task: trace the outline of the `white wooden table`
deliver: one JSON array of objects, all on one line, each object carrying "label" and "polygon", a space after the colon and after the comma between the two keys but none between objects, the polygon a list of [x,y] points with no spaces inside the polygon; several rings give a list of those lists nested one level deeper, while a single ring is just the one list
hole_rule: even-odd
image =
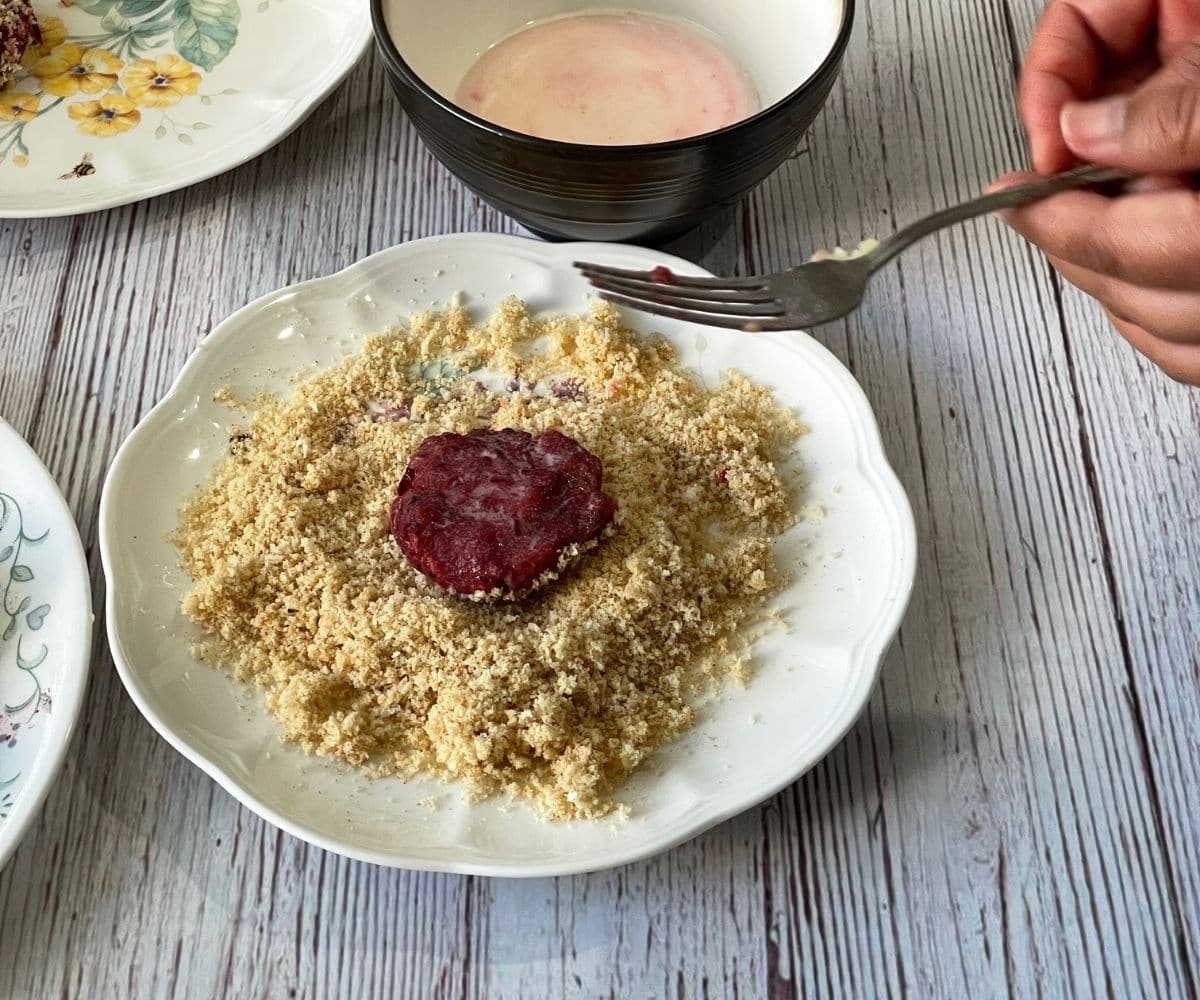
[{"label": "white wooden table", "polygon": [[[880,278],[859,315],[815,334],[852,368],[876,407],[889,453],[915,504],[922,560],[911,608],[867,713],[841,746],[799,783],[760,807],[653,861],[589,877],[513,882],[391,871],[339,859],[282,834],[250,814],[157,738],[124,694],[101,638],[78,738],[38,823],[0,877],[0,998],[88,997],[874,997],[1196,997],[1200,977],[1200,394],[1171,384],[1114,339],[1091,304],[1054,280],[1045,262],[993,222],[930,239]],[[76,219],[0,223],[0,410],[47,460],[80,521],[101,608],[95,517],[102,478],[119,441],[164,391],[202,334],[239,305],[279,285],[331,272],[370,252],[413,237],[458,230],[512,229],[433,162],[402,118],[372,58],[308,123],[272,153],[224,177],[148,203]],[[843,77],[806,144],[735,216],[688,238],[680,250],[719,271],[772,270],[967,195],[1023,157],[1011,90],[1039,0],[874,0],[862,5]]]}]

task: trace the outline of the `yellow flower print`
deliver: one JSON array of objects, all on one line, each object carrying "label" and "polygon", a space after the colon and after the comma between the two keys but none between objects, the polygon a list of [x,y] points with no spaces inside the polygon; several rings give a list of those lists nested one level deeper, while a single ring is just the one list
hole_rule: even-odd
[{"label": "yellow flower print", "polygon": [[2,91],[0,95],[0,121],[13,122],[30,122],[37,116],[39,104],[39,97],[35,94],[12,91]]},{"label": "yellow flower print", "polygon": [[87,134],[99,137],[111,137],[127,131],[135,127],[141,121],[141,114],[131,100],[120,94],[106,94],[98,100],[77,102],[71,105],[68,110],[69,117],[78,122],[79,129]]},{"label": "yellow flower print", "polygon": [[66,41],[67,33],[65,25],[60,18],[52,16],[39,17],[38,22],[43,44],[49,51]]},{"label": "yellow flower print", "polygon": [[42,42],[29,48],[22,60],[24,66],[29,67],[36,61],[49,55],[54,48],[60,45],[66,40],[67,34],[66,28],[61,18],[50,16],[38,17],[38,23]]},{"label": "yellow flower print", "polygon": [[69,43],[56,46],[49,55],[36,60],[30,68],[30,72],[40,80],[44,91],[57,97],[71,97],[81,92],[90,95],[98,94],[115,86],[118,74],[123,65],[122,60],[109,51],[101,49],[86,49],[81,46]]},{"label": "yellow flower print", "polygon": [[201,75],[195,71],[191,63],[174,54],[167,54],[154,60],[140,59],[131,64],[124,73],[122,83],[125,94],[139,106],[155,108],[164,108],[177,104],[182,98],[196,93],[201,81]]}]

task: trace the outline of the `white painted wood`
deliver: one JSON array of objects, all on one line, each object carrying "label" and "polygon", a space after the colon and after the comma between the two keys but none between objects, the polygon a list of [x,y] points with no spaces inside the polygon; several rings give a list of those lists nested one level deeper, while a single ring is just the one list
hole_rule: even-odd
[{"label": "white painted wood", "polygon": [[[880,278],[861,314],[817,335],[855,371],[876,407],[888,449],[914,501],[923,545],[912,608],[867,715],[825,763],[774,800],[662,857],[618,871],[573,879],[508,882],[378,870],[314,850],[258,821],[157,739],[123,694],[101,640],[78,740],[39,823],[0,878],[0,997],[786,997],[1197,996],[1200,940],[1200,454],[1200,395],[1170,384],[1122,348],[1087,301],[1059,288],[1042,261],[994,223],[980,223],[922,244]],[[285,283],[325,273],[402,239],[455,230],[514,229],[436,166],[404,122],[372,61],[278,149],[231,174],[178,194],[92,217],[0,224],[0,410],[49,462],[81,522],[100,599],[94,520],[103,472],[121,438],[162,393],[202,333],[245,301]],[[1039,0],[977,0],[951,5],[878,0],[862,5],[844,75],[804,147],[732,217],[684,239],[680,249],[717,270],[769,269],[888,228],[928,208],[969,194],[1023,155],[1010,90]]]}]

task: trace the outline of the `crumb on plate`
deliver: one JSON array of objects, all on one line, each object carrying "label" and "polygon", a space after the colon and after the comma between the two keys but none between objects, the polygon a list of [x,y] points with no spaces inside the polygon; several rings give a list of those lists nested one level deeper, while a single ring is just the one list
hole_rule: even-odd
[{"label": "crumb on plate", "polygon": [[[596,818],[620,809],[613,795],[627,776],[693,723],[696,699],[726,682],[745,683],[752,637],[771,624],[765,607],[787,579],[775,560],[774,540],[795,521],[797,482],[783,474],[802,428],[766,389],[731,371],[710,391],[678,364],[670,344],[626,330],[613,307],[599,303],[589,315],[536,319],[512,298],[480,329],[461,309],[417,317],[408,329],[369,337],[361,352],[258,407],[202,490],[183,507],[174,540],[192,584],[182,609],[204,631],[203,658],[260,687],[285,739],[375,774],[457,781],[472,800],[501,794],[530,801],[549,819]],[[389,533],[388,512],[400,474],[423,439],[442,432],[466,433],[477,427],[564,431],[604,461],[606,487],[621,504],[621,530],[546,590],[517,604],[487,605],[450,598],[409,567]],[[569,394],[504,391],[507,381],[553,385],[568,378],[580,389]]]}]

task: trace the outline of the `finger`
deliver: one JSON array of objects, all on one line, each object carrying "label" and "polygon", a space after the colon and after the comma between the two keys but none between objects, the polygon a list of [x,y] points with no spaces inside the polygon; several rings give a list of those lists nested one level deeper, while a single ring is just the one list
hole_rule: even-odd
[{"label": "finger", "polygon": [[[1151,193],[1184,190],[1196,190],[1189,178],[1176,175],[1144,175],[1126,183],[1123,190],[1127,193]],[[1001,176],[986,186],[983,193],[992,193],[1006,188],[1038,179],[1039,175],[1028,171],[1012,171]]]},{"label": "finger", "polygon": [[1019,112],[1029,138],[1032,162],[1036,171],[1048,173],[1066,169],[1075,161],[1061,133],[1060,116],[1062,108],[1069,103],[1093,97],[1103,65],[1103,53],[1083,19],[1073,7],[1064,3],[1054,3],[1044,12],[1032,38],[1020,78],[1018,102]]},{"label": "finger", "polygon": [[984,189],[984,193],[990,193],[1033,180],[1037,179],[1039,175],[1035,173],[1026,171],[1013,171],[1005,174],[993,181]]},{"label": "finger", "polygon": [[1181,345],[1163,341],[1135,323],[1123,319],[1109,312],[1108,316],[1113,326],[1132,347],[1151,361],[1173,380],[1192,386],[1200,386],[1200,348],[1193,345]]},{"label": "finger", "polygon": [[1072,164],[1074,158],[1061,133],[1060,114],[1065,103],[1094,98],[1106,61],[1121,62],[1133,57],[1150,33],[1157,4],[1152,0],[1054,0],[1038,22],[1022,69],[1019,99],[1020,114],[1029,137],[1034,168],[1043,173],[1064,169]]},{"label": "finger", "polygon": [[1154,51],[1147,49],[1142,53],[1123,65],[1106,65],[1104,73],[1093,98],[1098,98],[1111,95],[1130,92],[1140,87],[1162,70],[1163,61]]},{"label": "finger", "polygon": [[1006,221],[1049,255],[1105,275],[1147,287],[1200,292],[1200,194],[1189,189],[1129,195],[1111,199],[1092,192],[1071,191],[1006,214]]},{"label": "finger", "polygon": [[[1191,85],[1200,84],[1200,26],[1189,38],[1169,45],[1160,41],[1160,48],[1164,50],[1163,67],[1146,82],[1154,86]],[[1196,6],[1196,20],[1200,25],[1200,6]]]},{"label": "finger", "polygon": [[1136,91],[1092,101],[1065,103],[1061,109],[1061,131],[1069,150],[1082,159],[1136,170],[1183,173],[1200,168],[1200,41],[1199,37],[1181,49],[1174,59]]},{"label": "finger", "polygon": [[1112,314],[1151,332],[1160,339],[1179,344],[1200,345],[1200,293],[1143,288],[1087,269],[1052,256],[1051,263],[1065,280],[1099,301]]},{"label": "finger", "polygon": [[1187,46],[1200,36],[1200,4],[1185,2],[1162,3],[1157,16],[1157,44],[1158,54],[1162,62],[1166,63],[1173,59]]},{"label": "finger", "polygon": [[1146,175],[1129,182],[1126,189],[1128,193],[1156,193],[1169,191],[1192,190],[1191,186],[1186,179],[1177,175]]}]

